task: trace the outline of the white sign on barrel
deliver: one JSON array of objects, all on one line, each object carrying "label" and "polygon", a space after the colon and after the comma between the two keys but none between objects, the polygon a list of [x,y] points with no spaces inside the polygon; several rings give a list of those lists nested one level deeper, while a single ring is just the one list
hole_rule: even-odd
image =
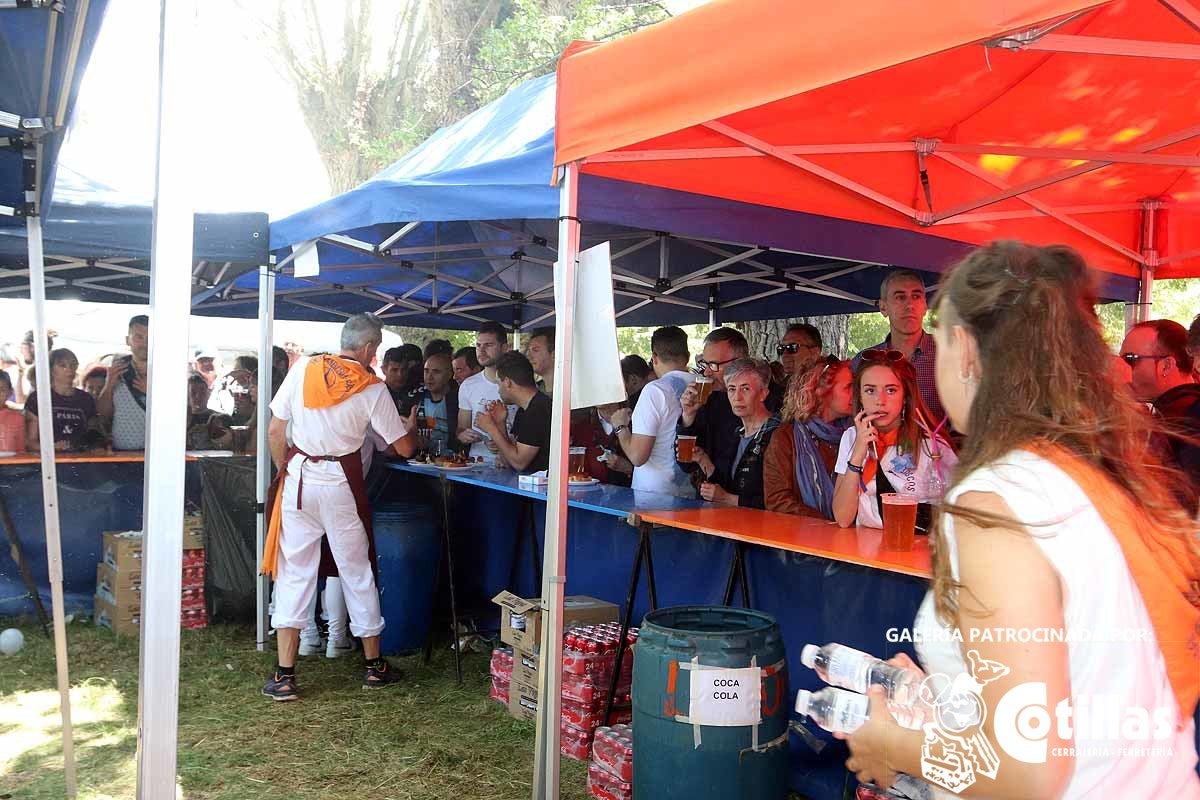
[{"label": "white sign on barrel", "polygon": [[692,724],[725,727],[755,725],[761,724],[761,669],[757,667],[736,669],[692,669],[690,676],[690,706],[688,716]]}]

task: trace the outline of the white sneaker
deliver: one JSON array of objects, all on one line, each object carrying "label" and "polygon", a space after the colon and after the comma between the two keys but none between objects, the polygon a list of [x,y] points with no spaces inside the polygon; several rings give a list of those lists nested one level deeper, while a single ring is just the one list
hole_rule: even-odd
[{"label": "white sneaker", "polygon": [[325,654],[327,658],[334,659],[350,654],[354,653],[356,649],[354,641],[350,639],[339,642],[330,638],[326,647]]},{"label": "white sneaker", "polygon": [[301,640],[298,652],[300,656],[318,656],[325,650],[326,646],[325,640],[319,640],[315,643],[311,643]]}]

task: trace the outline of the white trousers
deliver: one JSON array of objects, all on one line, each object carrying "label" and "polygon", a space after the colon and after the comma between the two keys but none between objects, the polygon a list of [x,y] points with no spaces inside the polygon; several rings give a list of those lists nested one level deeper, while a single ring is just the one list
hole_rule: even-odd
[{"label": "white trousers", "polygon": [[302,630],[310,624],[318,577],[321,537],[326,536],[338,569],[352,634],[359,637],[378,636],[384,626],[376,587],[368,556],[368,545],[364,528],[358,516],[352,491],[345,480],[335,483],[323,482],[309,471],[305,473],[302,510],[295,507],[299,472],[307,467],[296,464],[286,477],[282,499],[282,522],[272,625],[276,628],[293,628]]},{"label": "white trousers", "polygon": [[[321,617],[328,622],[329,640],[344,645],[348,640],[348,615],[339,577],[328,577],[324,589],[320,594],[323,612]],[[315,591],[308,611],[309,623],[301,633],[301,642],[315,647],[321,644],[320,630],[316,618],[317,593]]]}]

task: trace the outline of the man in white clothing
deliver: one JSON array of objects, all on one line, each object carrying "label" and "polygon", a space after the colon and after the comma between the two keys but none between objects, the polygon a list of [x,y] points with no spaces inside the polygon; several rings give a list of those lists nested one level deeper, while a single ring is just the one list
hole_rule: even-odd
[{"label": "man in white clothing", "polygon": [[658,378],[642,387],[635,410],[620,408],[613,412],[611,420],[623,450],[634,466],[632,488],[694,498],[695,492],[686,473],[678,465],[675,454],[676,425],[681,415],[680,397],[695,377],[687,368],[690,357],[686,332],[675,325],[655,330],[651,344],[652,354],[651,365]]},{"label": "man in white clothing", "polygon": [[295,671],[300,632],[309,622],[311,601],[317,586],[324,537],[337,570],[350,619],[350,632],[361,638],[365,657],[364,687],[373,688],[395,684],[397,676],[380,654],[379,635],[384,627],[370,553],[370,519],[360,453],[370,430],[400,456],[411,456],[415,450],[414,419],[401,420],[386,387],[368,367],[382,339],[382,325],[373,315],[359,313],[346,321],[341,332],[341,355],[315,355],[292,368],[271,404],[272,417],[268,435],[272,458],[280,472],[269,499],[271,523],[263,560],[263,571],[276,579],[272,623],[277,632],[278,665],[262,692],[280,702],[298,698]]},{"label": "man in white clothing", "polygon": [[[459,388],[458,441],[470,445],[469,456],[473,458],[482,457],[485,461],[492,462],[496,460],[497,445],[476,424],[478,417],[487,414],[492,403],[501,403],[496,365],[497,359],[510,349],[506,329],[498,322],[488,321],[480,326],[476,340],[476,357],[483,370],[465,380]],[[517,407],[511,404],[508,408],[507,419],[510,423],[515,417]]]}]

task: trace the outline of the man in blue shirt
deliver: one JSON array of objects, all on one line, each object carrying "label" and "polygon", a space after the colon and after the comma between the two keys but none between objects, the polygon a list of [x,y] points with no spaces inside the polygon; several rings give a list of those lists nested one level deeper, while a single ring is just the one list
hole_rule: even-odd
[{"label": "man in blue shirt", "polygon": [[[908,269],[889,272],[881,284],[879,306],[880,312],[889,322],[889,335],[881,342],[867,350],[898,350],[916,367],[919,391],[927,407],[935,417],[934,425],[946,416],[937,393],[935,375],[936,347],[934,337],[923,329],[923,322],[927,309],[926,288],[920,276]],[[852,368],[857,371],[862,358],[861,353],[853,359]]]},{"label": "man in blue shirt", "polygon": [[425,360],[423,374],[424,382],[402,398],[399,406],[402,414],[408,414],[416,403],[421,403],[422,409],[418,413],[419,418],[425,419],[430,439],[441,443],[443,450],[448,450],[453,446],[457,446],[458,390],[452,379],[451,357],[438,351]]}]

